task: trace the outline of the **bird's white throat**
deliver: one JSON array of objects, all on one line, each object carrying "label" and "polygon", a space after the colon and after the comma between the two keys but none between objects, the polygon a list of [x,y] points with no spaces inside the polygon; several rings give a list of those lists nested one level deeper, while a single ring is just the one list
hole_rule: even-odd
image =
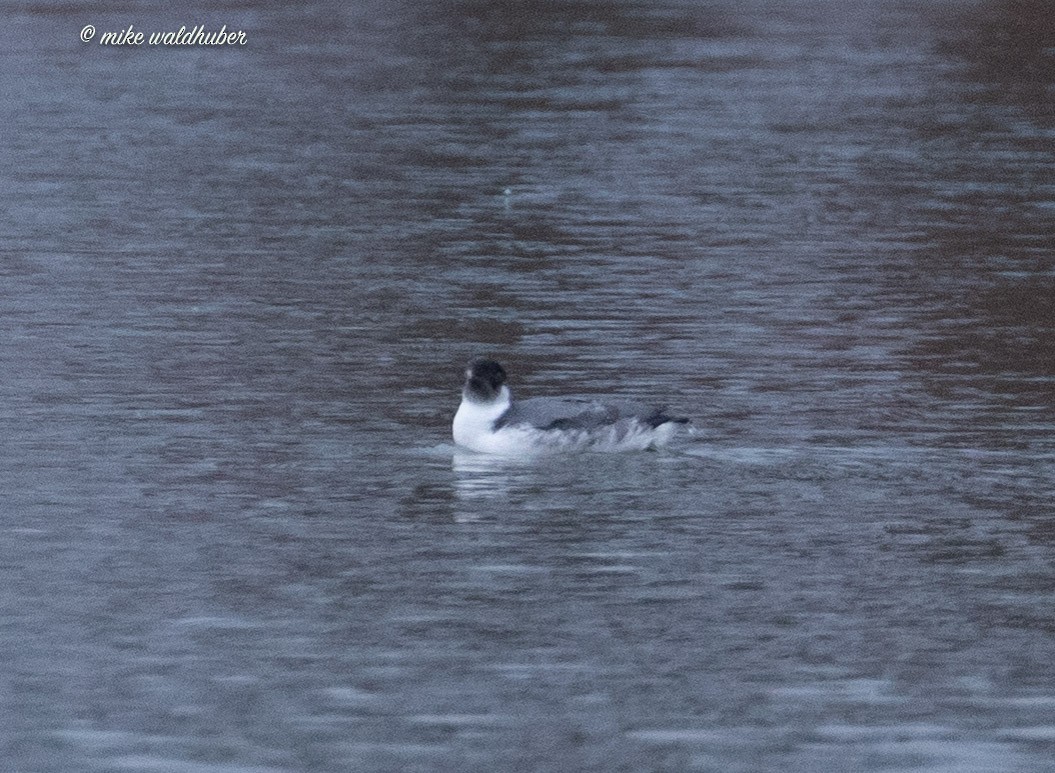
[{"label": "bird's white throat", "polygon": [[495,400],[488,402],[475,402],[464,395],[453,421],[453,436],[456,443],[471,448],[479,446],[479,440],[493,433],[495,421],[507,411],[512,403],[509,388],[503,385]]}]

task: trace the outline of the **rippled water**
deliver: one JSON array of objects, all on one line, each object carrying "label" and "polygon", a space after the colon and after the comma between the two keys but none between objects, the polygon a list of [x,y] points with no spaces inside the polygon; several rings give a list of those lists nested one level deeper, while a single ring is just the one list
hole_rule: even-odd
[{"label": "rippled water", "polygon": [[[212,4],[51,3],[19,2],[0,29],[0,276],[0,757],[4,771],[173,771],[180,773],[377,770],[804,771],[1055,771],[1055,753],[1055,23],[1046,2],[535,2]],[[586,391],[665,400],[695,421],[695,432],[669,453],[579,456],[516,465],[454,450],[448,435],[465,359],[482,351],[501,357],[522,396]],[[200,23],[247,30],[248,45],[234,50],[112,49],[77,40],[84,24],[159,32]]]}]

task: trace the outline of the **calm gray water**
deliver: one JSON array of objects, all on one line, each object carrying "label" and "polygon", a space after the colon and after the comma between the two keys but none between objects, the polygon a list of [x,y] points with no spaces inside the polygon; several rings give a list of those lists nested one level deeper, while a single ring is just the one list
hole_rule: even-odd
[{"label": "calm gray water", "polygon": [[[14,773],[273,773],[299,771],[1055,771],[1055,15],[1046,0],[963,2],[594,1],[286,3],[89,3],[30,0],[6,7],[0,38],[0,769]],[[666,401],[697,427],[670,452],[581,456],[514,465],[455,451],[448,432],[468,356],[500,356],[521,396],[597,391]],[[77,39],[83,25],[165,32],[197,24],[246,30],[244,48],[109,48]]]}]

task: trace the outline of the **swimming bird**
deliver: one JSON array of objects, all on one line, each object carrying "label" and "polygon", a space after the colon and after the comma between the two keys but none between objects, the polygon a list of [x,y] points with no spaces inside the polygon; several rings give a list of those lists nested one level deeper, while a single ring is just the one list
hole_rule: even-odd
[{"label": "swimming bird", "polygon": [[514,455],[551,451],[584,450],[607,451],[640,450],[662,446],[668,442],[678,424],[686,424],[688,419],[671,416],[662,408],[629,401],[603,401],[588,397],[541,397],[515,401],[506,383],[506,372],[496,360],[480,358],[469,362],[460,405],[453,420],[453,436],[456,444],[483,453]]}]

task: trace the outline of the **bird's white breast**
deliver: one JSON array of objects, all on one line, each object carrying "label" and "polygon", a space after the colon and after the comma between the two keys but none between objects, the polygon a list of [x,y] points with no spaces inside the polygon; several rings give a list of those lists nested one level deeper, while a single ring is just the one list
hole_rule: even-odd
[{"label": "bird's white breast", "polygon": [[488,403],[481,403],[468,400],[464,396],[453,420],[453,435],[455,443],[475,451],[484,452],[494,452],[494,422],[508,410],[511,400],[508,388],[503,386],[496,401]]}]

